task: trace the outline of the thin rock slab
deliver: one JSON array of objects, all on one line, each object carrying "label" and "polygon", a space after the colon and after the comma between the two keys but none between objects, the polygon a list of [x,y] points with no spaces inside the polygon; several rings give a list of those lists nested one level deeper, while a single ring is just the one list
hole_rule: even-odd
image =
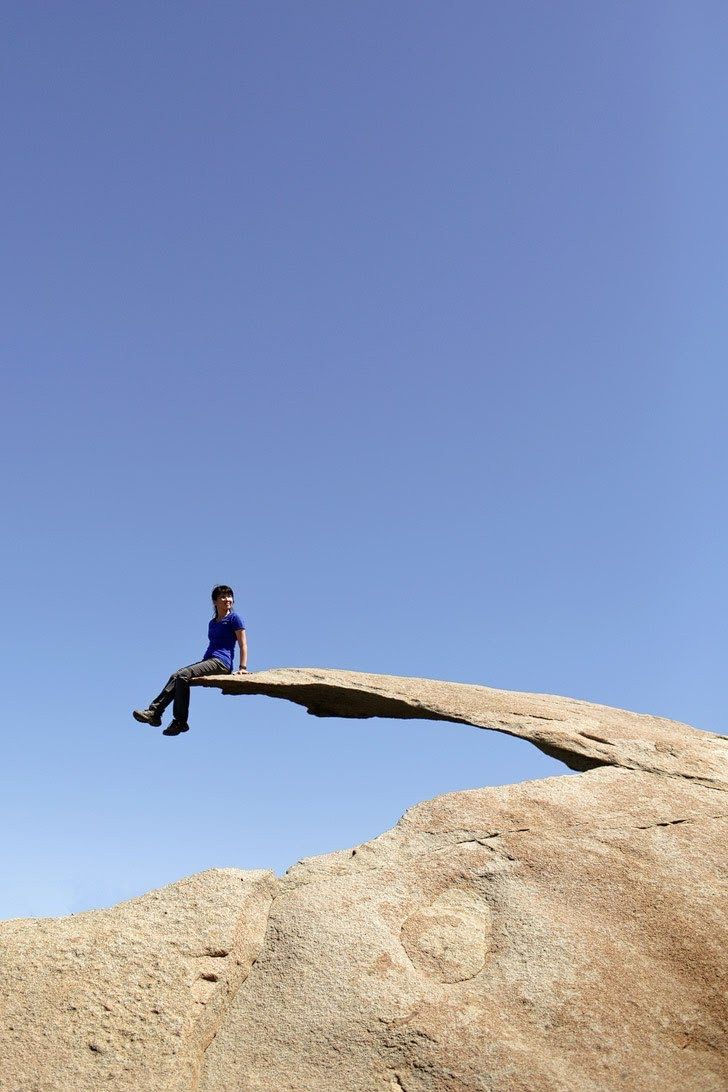
[{"label": "thin rock slab", "polygon": [[224,694],[259,694],[286,699],[306,707],[311,714],[324,717],[357,718],[377,717],[438,720],[489,729],[529,740],[543,752],[580,772],[606,765],[665,774],[728,789],[728,737],[704,731],[671,720],[554,695],[519,693],[470,684],[318,668],[284,668],[243,675],[208,676],[192,681],[195,685],[220,688]]}]

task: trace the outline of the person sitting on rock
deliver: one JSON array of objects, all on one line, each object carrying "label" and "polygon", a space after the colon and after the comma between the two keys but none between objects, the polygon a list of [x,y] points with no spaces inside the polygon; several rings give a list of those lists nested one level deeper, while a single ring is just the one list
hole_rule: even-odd
[{"label": "person sitting on rock", "polygon": [[215,609],[215,614],[208,627],[208,647],[202,660],[181,669],[172,674],[161,692],[145,710],[133,710],[133,716],[137,721],[159,727],[162,723],[162,714],[168,705],[173,702],[173,719],[163,733],[169,737],[189,731],[188,716],[190,693],[190,680],[202,676],[233,673],[233,656],[236,642],[239,648],[239,673],[247,673],[247,644],[245,626],[240,616],[233,611],[234,593],[228,585],[217,585],[212,591],[212,599]]}]

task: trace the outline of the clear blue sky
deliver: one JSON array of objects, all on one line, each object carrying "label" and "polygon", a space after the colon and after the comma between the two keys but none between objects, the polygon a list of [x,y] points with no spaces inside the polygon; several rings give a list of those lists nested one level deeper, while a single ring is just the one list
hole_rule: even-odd
[{"label": "clear blue sky", "polygon": [[173,740],[132,722],[131,709],[152,699],[171,671],[203,654],[212,584],[229,581],[248,629],[251,667],[324,666],[441,678],[574,696],[726,731],[726,372],[728,9],[713,0],[627,2],[355,1],[53,3],[31,0],[5,8],[3,37],[2,293],[3,629],[0,916],[56,915],[109,904],[214,865],[283,870],[300,857],[354,845],[390,827],[409,805],[442,792],[563,772],[527,744],[462,726],[380,721],[320,721],[283,702],[193,691],[190,734]]}]

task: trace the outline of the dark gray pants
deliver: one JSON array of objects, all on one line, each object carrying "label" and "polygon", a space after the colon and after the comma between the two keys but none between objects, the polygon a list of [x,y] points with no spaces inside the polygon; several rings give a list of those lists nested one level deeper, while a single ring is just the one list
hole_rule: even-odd
[{"label": "dark gray pants", "polygon": [[219,674],[231,674],[231,669],[219,659],[211,658],[185,667],[172,674],[160,694],[150,704],[148,708],[160,716],[170,703],[174,702],[173,709],[173,718],[180,723],[187,723],[190,695],[190,680],[196,677]]}]

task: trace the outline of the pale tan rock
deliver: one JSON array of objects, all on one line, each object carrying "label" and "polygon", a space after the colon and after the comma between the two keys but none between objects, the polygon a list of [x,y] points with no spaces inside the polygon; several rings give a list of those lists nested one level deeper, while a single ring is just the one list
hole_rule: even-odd
[{"label": "pale tan rock", "polygon": [[529,740],[545,753],[580,771],[607,765],[692,778],[704,784],[728,787],[728,738],[665,719],[557,696],[511,692],[473,685],[327,669],[288,668],[243,675],[210,676],[194,680],[192,684],[218,688],[227,694],[261,694],[287,699],[304,706],[316,716],[414,718],[450,721],[503,732]]},{"label": "pale tan rock", "polygon": [[458,1092],[548,1090],[721,1090],[728,1087],[728,1024],[725,999],[728,965],[726,948],[728,800],[725,793],[663,776],[602,768],[574,777],[451,794],[412,808],[394,830],[355,850],[302,861],[281,882],[263,949],[206,1056],[199,1092],[244,1090]]},{"label": "pale tan rock", "polygon": [[94,911],[63,919],[17,920],[0,923],[0,1089],[4,1092],[79,1092],[98,1088],[136,1092],[183,1092],[196,1087],[201,1060],[261,945],[276,884],[272,872],[209,871],[107,910]]},{"label": "pale tan rock", "polygon": [[727,950],[727,740],[673,722],[556,697],[517,694],[455,684],[316,670],[288,670],[204,681],[231,691],[287,696],[320,715],[421,717],[463,722],[520,735],[587,772],[574,776],[449,794],[413,807],[393,830],[358,848],[302,861],[279,880],[264,872],[211,871],[117,907],[62,920],[0,922],[0,1092],[280,1092],[668,1092],[723,1092],[728,1086]]}]

